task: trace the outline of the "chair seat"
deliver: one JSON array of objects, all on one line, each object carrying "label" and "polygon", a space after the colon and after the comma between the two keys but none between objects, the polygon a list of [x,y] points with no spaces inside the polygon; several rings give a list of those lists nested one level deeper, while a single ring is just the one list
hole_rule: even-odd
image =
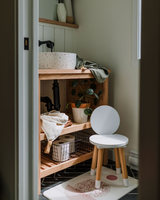
[{"label": "chair seat", "polygon": [[116,148],[123,147],[127,145],[129,141],[128,138],[122,135],[118,134],[114,134],[112,135],[92,135],[89,139],[91,144],[92,143],[94,145],[95,145],[99,148]]}]

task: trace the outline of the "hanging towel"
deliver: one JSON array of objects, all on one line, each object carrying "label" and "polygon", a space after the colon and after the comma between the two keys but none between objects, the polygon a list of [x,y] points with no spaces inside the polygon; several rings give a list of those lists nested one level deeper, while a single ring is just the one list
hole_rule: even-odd
[{"label": "hanging towel", "polygon": [[60,135],[65,125],[68,121],[68,117],[65,113],[61,113],[58,111],[52,111],[40,115],[40,119],[42,120],[41,127],[45,134],[47,138],[48,142],[46,147],[44,151],[44,152],[48,154],[50,153],[50,149],[53,141]]},{"label": "hanging towel", "polygon": [[80,69],[83,65],[85,69],[86,68],[90,70],[98,83],[103,83],[106,79],[107,77],[108,79],[109,74],[108,70],[104,67],[100,65],[95,62],[89,61],[85,61],[77,55],[76,68],[76,69]]},{"label": "hanging towel", "polygon": [[41,127],[44,132],[45,133],[48,140],[48,141],[51,140],[53,141],[54,140],[60,135],[64,127],[64,126],[68,121],[68,117],[65,113],[61,113],[58,111],[50,111],[52,112],[48,112],[40,115],[40,118],[42,121]]}]

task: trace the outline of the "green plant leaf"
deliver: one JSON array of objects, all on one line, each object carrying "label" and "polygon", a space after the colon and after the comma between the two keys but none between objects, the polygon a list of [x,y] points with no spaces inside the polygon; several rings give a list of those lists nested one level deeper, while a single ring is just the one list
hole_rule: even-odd
[{"label": "green plant leaf", "polygon": [[88,95],[93,95],[94,92],[93,89],[88,89],[87,92]]},{"label": "green plant leaf", "polygon": [[102,89],[98,92],[98,96],[100,96],[102,93]]},{"label": "green plant leaf", "polygon": [[98,95],[95,93],[94,94],[97,99],[99,99]]},{"label": "green plant leaf", "polygon": [[98,100],[96,99],[98,98],[94,98],[94,105],[97,105]]},{"label": "green plant leaf", "polygon": [[96,88],[96,84],[92,83],[90,86],[91,89],[95,90]]},{"label": "green plant leaf", "polygon": [[76,90],[74,89],[73,88],[71,92],[72,96],[75,96],[76,94]]},{"label": "green plant leaf", "polygon": [[76,79],[72,81],[72,87],[76,87],[78,84],[78,80]]},{"label": "green plant leaf", "polygon": [[68,107],[71,103],[71,102],[67,104],[66,105],[67,110],[68,108]]},{"label": "green plant leaf", "polygon": [[85,94],[83,92],[79,92],[78,95],[80,97],[81,97]]},{"label": "green plant leaf", "polygon": [[82,101],[78,100],[75,102],[75,105],[78,109],[81,105],[81,102]]},{"label": "green plant leaf", "polygon": [[91,78],[90,80],[91,82],[95,82],[97,80],[95,78]]},{"label": "green plant leaf", "polygon": [[84,82],[84,81],[83,79],[81,82],[81,86]]},{"label": "green plant leaf", "polygon": [[90,108],[86,108],[84,111],[85,114],[87,115],[91,115],[92,111],[92,109]]}]

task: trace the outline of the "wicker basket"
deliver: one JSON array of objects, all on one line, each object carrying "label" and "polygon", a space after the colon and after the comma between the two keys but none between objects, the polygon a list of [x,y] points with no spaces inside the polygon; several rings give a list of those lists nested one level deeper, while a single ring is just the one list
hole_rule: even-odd
[{"label": "wicker basket", "polygon": [[[72,158],[83,155],[84,154],[93,151],[93,145],[89,143],[89,138],[91,135],[90,133],[80,132],[74,132],[76,133],[69,134],[67,135],[72,135],[75,137],[75,141],[73,142],[65,142],[61,140],[60,141],[58,137],[52,144],[50,154],[45,154],[44,151],[45,147],[47,144],[47,140],[41,142],[41,151],[42,155],[51,159],[57,162],[63,162],[71,158]],[[71,151],[71,149],[73,150],[74,148],[74,151]]]}]

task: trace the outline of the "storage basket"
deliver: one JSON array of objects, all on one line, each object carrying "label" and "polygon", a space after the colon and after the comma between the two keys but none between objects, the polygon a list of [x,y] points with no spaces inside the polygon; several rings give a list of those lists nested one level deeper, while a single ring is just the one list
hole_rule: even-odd
[{"label": "storage basket", "polygon": [[[75,141],[73,142],[69,142],[63,141],[58,138],[52,143],[50,154],[45,154],[44,151],[45,147],[47,144],[47,139],[46,141],[42,141],[41,146],[42,155],[46,157],[48,157],[54,161],[59,162],[63,162],[71,158],[77,157],[90,152],[93,151],[93,145],[89,142],[89,138],[91,135],[90,133],[80,132],[76,132],[74,133],[65,135],[72,135],[75,137]],[[72,152],[71,150],[72,148]],[[74,152],[73,150],[74,148]]]},{"label": "storage basket", "polygon": [[69,142],[68,142],[61,140],[57,140],[53,142],[52,145],[52,160],[59,162],[62,162],[68,160],[70,155],[69,148],[70,150],[70,146]]}]

